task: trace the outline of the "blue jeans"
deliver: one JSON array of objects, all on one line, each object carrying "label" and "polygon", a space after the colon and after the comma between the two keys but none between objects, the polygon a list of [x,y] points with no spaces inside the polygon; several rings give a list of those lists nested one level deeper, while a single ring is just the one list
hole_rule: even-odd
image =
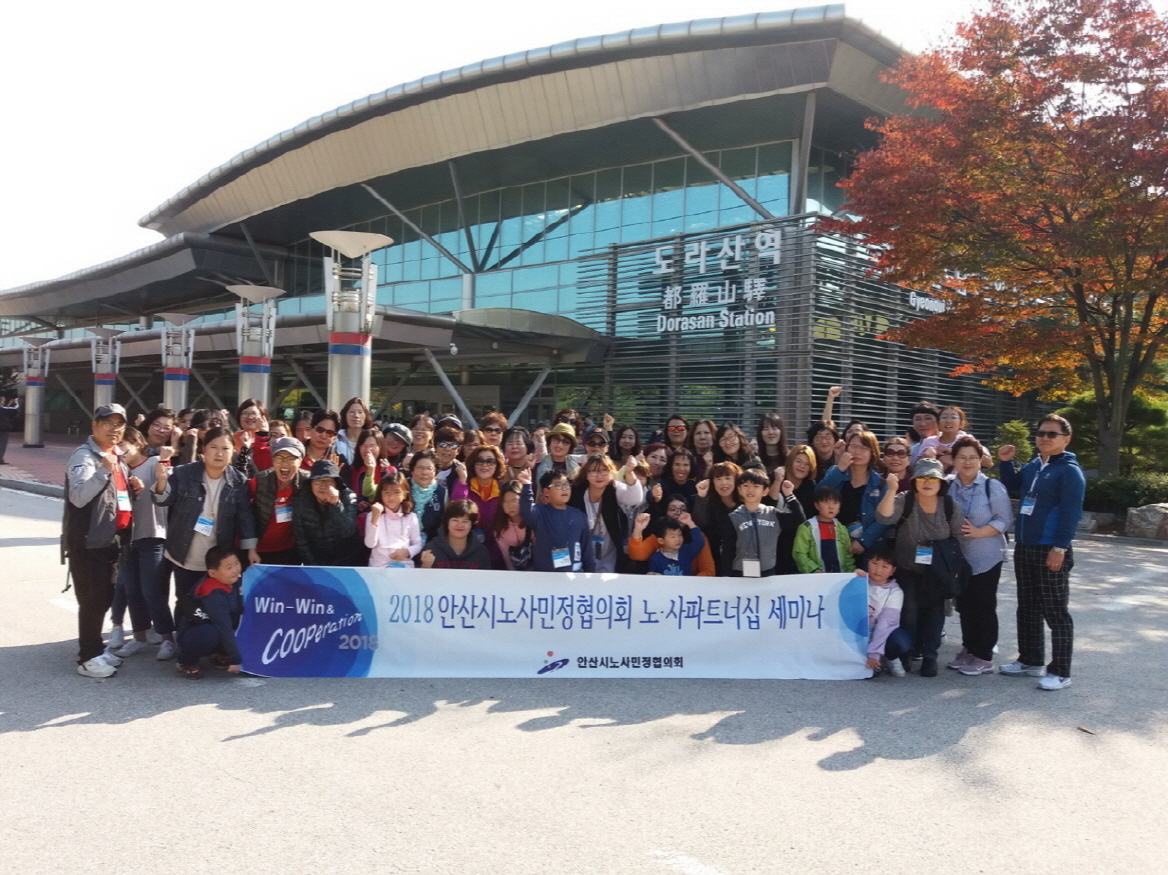
[{"label": "blue jeans", "polygon": [[144,632],[151,624],[159,635],[173,634],[175,628],[169,605],[169,592],[168,579],[164,572],[165,560],[163,555],[164,538],[142,538],[132,542],[130,548],[123,553],[119,572],[118,587],[124,589],[134,632]]}]

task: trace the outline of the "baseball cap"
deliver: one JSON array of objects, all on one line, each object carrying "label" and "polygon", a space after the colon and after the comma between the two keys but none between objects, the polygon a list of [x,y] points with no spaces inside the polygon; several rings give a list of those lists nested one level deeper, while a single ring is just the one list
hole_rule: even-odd
[{"label": "baseball cap", "polygon": [[270,444],[270,452],[273,457],[280,452],[286,452],[298,458],[303,458],[305,453],[303,444],[297,439],[290,437],[281,437]]},{"label": "baseball cap", "polygon": [[93,417],[94,420],[100,420],[115,415],[119,415],[126,420],[126,412],[123,406],[115,403],[108,405],[103,405],[96,408]]}]

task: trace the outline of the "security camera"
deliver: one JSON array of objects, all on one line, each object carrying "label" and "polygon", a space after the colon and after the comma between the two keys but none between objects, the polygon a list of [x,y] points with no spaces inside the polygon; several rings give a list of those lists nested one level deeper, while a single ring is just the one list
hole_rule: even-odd
[{"label": "security camera", "polygon": [[452,341],[449,346],[449,350],[451,355],[458,355],[458,349],[457,345]]}]

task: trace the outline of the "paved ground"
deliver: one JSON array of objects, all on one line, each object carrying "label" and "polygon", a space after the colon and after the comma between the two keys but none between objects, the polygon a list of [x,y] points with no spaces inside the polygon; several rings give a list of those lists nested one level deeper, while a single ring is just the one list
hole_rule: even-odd
[{"label": "paved ground", "polygon": [[0,478],[6,478],[58,485],[63,485],[67,461],[72,453],[89,435],[87,422],[86,431],[80,435],[43,434],[44,446],[39,448],[26,448],[22,446],[23,435],[19,432],[11,433],[8,449],[5,454],[6,465],[0,465]]},{"label": "paved ground", "polygon": [[[1168,681],[1164,672],[1168,603],[1162,583],[1168,550],[1089,542],[1081,548],[1073,609],[1079,629],[1074,686],[1057,693],[1038,692],[1031,681],[998,676],[880,679],[856,682],[563,680],[262,680],[218,675],[199,682],[180,680],[171,664],[138,655],[111,681],[84,680],[73,673],[74,612],[57,559],[60,501],[5,491],[0,493],[0,535],[11,607],[0,630],[0,811],[0,873],[235,871],[251,873],[626,873],[704,875],[751,873],[1148,873],[1162,871],[1168,791]],[[1013,601],[1003,598],[1003,657],[1013,658]],[[946,658],[956,649],[957,625],[952,621]]]}]

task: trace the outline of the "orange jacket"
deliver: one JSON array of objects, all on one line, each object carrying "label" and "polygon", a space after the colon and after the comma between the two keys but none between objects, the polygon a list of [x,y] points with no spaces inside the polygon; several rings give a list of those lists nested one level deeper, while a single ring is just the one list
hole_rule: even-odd
[{"label": "orange jacket", "polygon": [[[628,542],[628,554],[631,559],[638,561],[647,561],[659,548],[660,544],[656,535],[650,535],[643,539],[630,538]],[[708,538],[694,562],[695,576],[715,576],[715,565],[710,548]]]}]

